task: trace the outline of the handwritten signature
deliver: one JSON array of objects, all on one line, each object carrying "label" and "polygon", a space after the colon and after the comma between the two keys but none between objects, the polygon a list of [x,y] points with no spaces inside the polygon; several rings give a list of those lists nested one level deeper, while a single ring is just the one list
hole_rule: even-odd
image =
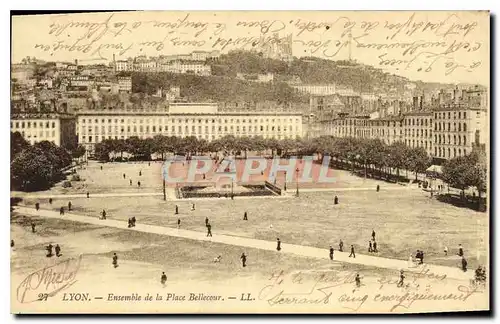
[{"label": "handwritten signature", "polygon": [[54,296],[59,292],[73,285],[76,281],[76,276],[79,270],[83,256],[81,255],[77,258],[71,258],[36,271],[28,275],[17,288],[17,300],[22,303],[29,303],[44,299],[48,297]]}]

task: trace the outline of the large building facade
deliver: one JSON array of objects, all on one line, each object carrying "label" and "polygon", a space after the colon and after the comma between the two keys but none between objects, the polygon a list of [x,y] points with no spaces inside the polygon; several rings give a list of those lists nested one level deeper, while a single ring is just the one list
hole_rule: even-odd
[{"label": "large building facade", "polygon": [[41,113],[37,114],[16,114],[11,116],[10,128],[12,132],[19,132],[27,142],[33,145],[38,142],[45,141],[49,141],[59,146],[70,148],[76,146],[76,119],[72,115],[56,113],[44,114]]},{"label": "large building facade", "polygon": [[96,110],[79,112],[77,126],[78,142],[84,145],[89,152],[93,152],[96,144],[106,139],[125,139],[135,136],[144,139],[158,135],[184,137],[192,136],[209,141],[217,139],[227,135],[255,137],[260,136],[267,138],[283,139],[288,138],[297,138],[302,136],[302,117],[301,113],[248,112],[219,113],[215,104],[191,103],[177,103],[171,105],[168,111],[143,111],[139,112],[123,111],[102,111]]}]

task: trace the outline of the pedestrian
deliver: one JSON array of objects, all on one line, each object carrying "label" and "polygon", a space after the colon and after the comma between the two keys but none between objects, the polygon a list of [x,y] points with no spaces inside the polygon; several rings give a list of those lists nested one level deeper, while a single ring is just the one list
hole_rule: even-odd
[{"label": "pedestrian", "polygon": [[106,212],[103,208],[102,215],[102,219],[105,220],[106,220]]},{"label": "pedestrian", "polygon": [[408,264],[408,268],[410,268],[414,266],[414,262],[412,254],[409,255]]},{"label": "pedestrian", "polygon": [[212,225],[208,223],[206,226],[207,228],[207,237],[212,237],[211,226]]},{"label": "pedestrian", "polygon": [[126,174],[124,172],[123,176],[124,180],[126,178]]},{"label": "pedestrian", "polygon": [[48,243],[50,244],[46,247],[47,253],[46,257],[47,256],[48,257],[52,257],[53,253],[52,252],[53,247],[51,243]]},{"label": "pedestrian", "polygon": [[462,256],[462,269],[465,273],[467,270],[467,262],[464,256]]},{"label": "pedestrian", "polygon": [[205,220],[205,225],[207,226],[209,224],[209,220],[207,216]]},{"label": "pedestrian", "polygon": [[376,253],[378,252],[377,247],[377,243],[375,240],[373,243],[373,252]]},{"label": "pedestrian", "polygon": [[194,211],[195,209],[195,205],[193,202],[191,209],[191,211]]},{"label": "pedestrian", "polygon": [[150,166],[150,162],[148,162],[148,166]]},{"label": "pedestrian", "polygon": [[128,220],[128,228],[131,228],[132,226],[132,222],[130,218]]},{"label": "pedestrian", "polygon": [[175,209],[175,213],[176,215],[179,214],[178,204],[177,206],[176,204]]},{"label": "pedestrian", "polygon": [[376,234],[374,230],[372,230],[372,238],[375,242],[375,238]]},{"label": "pedestrian", "polygon": [[36,227],[35,223],[31,223],[32,233],[35,233],[36,232],[35,225]]},{"label": "pedestrian", "polygon": [[100,169],[103,170],[103,166],[101,164]]},{"label": "pedestrian", "polygon": [[463,249],[461,245],[462,244],[459,244],[458,255],[458,256],[463,257],[464,255]]},{"label": "pedestrian", "polygon": [[10,245],[12,249],[15,245],[14,240],[11,239],[11,242]]},{"label": "pedestrian", "polygon": [[60,215],[64,215],[64,207],[60,207]]},{"label": "pedestrian", "polygon": [[446,257],[448,253],[448,249],[446,245],[444,248],[444,253]]},{"label": "pedestrian", "polygon": [[334,250],[332,246],[330,246],[329,254],[330,260],[333,260],[334,252]]},{"label": "pedestrian", "polygon": [[181,221],[179,218],[177,221],[177,228],[180,229]]},{"label": "pedestrian", "polygon": [[344,245],[342,240],[340,240],[339,245],[339,251],[342,252],[343,252],[343,245]]},{"label": "pedestrian", "polygon": [[380,185],[377,185],[376,190],[378,193],[380,190]]},{"label": "pedestrian", "polygon": [[139,173],[139,176],[142,176],[142,169]]},{"label": "pedestrian", "polygon": [[57,244],[56,243],[55,249],[55,253],[57,257],[59,257],[63,254],[61,254],[61,249],[59,245]]},{"label": "pedestrian", "polygon": [[115,269],[116,268],[118,267],[118,257],[116,253],[114,253],[113,255],[112,262],[113,265]]},{"label": "pedestrian", "polygon": [[243,220],[248,220],[247,216],[247,212],[245,210]]},{"label": "pedestrian", "polygon": [[246,253],[242,253],[242,254],[240,258],[242,261],[242,266],[245,267],[246,267],[246,262],[247,258],[245,254]]},{"label": "pedestrian", "polygon": [[339,202],[339,200],[337,196],[335,196],[334,199],[334,205],[337,205]]},{"label": "pedestrian", "polygon": [[420,264],[423,264],[424,256],[424,252],[422,251],[420,251]]},{"label": "pedestrian", "polygon": [[131,219],[132,227],[135,227],[136,223],[136,219],[134,215]]},{"label": "pedestrian", "polygon": [[397,284],[397,287],[403,287],[404,285],[404,278],[405,280],[404,272],[402,269],[400,272],[400,279]]},{"label": "pedestrian", "polygon": [[70,202],[72,201],[68,202],[68,211],[71,211],[72,203]]},{"label": "pedestrian", "polygon": [[86,193],[87,198],[89,198],[89,192]]},{"label": "pedestrian", "polygon": [[129,183],[131,187],[132,184],[132,179],[129,179]]},{"label": "pedestrian", "polygon": [[141,186],[141,182],[139,181],[137,183],[139,189]]},{"label": "pedestrian", "polygon": [[355,258],[355,252],[354,247],[355,246],[351,245],[351,251],[349,257],[351,257],[351,256]]},{"label": "pedestrian", "polygon": [[207,179],[206,178],[206,174],[204,172],[203,176],[203,180]]},{"label": "pedestrian", "polygon": [[38,211],[40,207],[40,204],[37,202],[35,205],[36,210]]},{"label": "pedestrian", "polygon": [[358,289],[361,285],[361,283],[359,273],[357,273],[355,277],[355,282],[357,288],[358,286]]},{"label": "pedestrian", "polygon": [[369,240],[369,244],[368,251],[369,253],[373,252],[372,246],[372,242],[370,241]]},{"label": "pedestrian", "polygon": [[279,238],[277,238],[277,249],[276,247],[277,251],[279,251],[281,250],[281,242]]},{"label": "pedestrian", "polygon": [[53,202],[52,198],[49,198],[49,204],[52,204],[52,200]]},{"label": "pedestrian", "polygon": [[161,283],[164,287],[166,285],[167,277],[165,273],[166,272],[162,272],[161,279]]},{"label": "pedestrian", "polygon": [[234,200],[234,194],[231,194],[231,200]]}]

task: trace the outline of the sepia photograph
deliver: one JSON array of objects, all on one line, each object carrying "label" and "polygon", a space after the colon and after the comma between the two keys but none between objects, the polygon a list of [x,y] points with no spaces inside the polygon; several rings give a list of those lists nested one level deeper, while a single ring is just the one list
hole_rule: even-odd
[{"label": "sepia photograph", "polygon": [[10,313],[15,314],[409,314],[485,311],[490,310],[490,11],[118,11],[106,12],[11,14],[10,96]]}]

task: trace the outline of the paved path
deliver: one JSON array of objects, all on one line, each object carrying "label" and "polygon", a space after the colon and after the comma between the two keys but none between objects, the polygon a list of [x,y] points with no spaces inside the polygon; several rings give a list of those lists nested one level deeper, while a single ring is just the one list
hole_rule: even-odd
[{"label": "paved path", "polygon": [[[17,192],[12,194],[13,197],[18,197],[26,199],[46,199],[51,198],[55,199],[60,198],[86,198],[86,193],[66,194],[26,194]],[[123,197],[161,196],[163,196],[163,192],[134,192],[112,193],[94,193],[90,192],[90,198],[100,198]],[[299,193],[320,192],[338,192],[361,191],[375,191],[375,187],[347,187],[345,188],[309,188],[299,189]],[[234,198],[239,200],[242,199],[269,198],[288,198],[286,196],[258,196],[236,197]],[[381,192],[385,191],[402,190],[408,190],[410,187],[402,186],[395,187],[381,187]],[[167,191],[167,200],[177,200],[174,189],[168,188]],[[285,194],[295,195],[296,189],[289,186],[288,190],[283,192]],[[206,200],[211,199],[219,200],[223,198],[189,198],[189,200]],[[187,198],[182,200],[188,200]]]},{"label": "paved path", "polygon": [[[231,245],[272,251],[276,251],[276,242],[227,235],[217,234],[217,229],[215,228],[213,237],[206,237],[204,232],[193,231],[166,227],[143,224],[137,224],[135,228],[128,229],[126,221],[120,221],[112,219],[101,220],[96,217],[84,216],[70,213],[60,216],[58,212],[47,210],[41,210],[37,211],[33,208],[16,206],[15,210],[20,213],[27,215],[60,219],[90,224],[138,231],[143,232],[195,240],[202,241],[208,241]],[[341,252],[335,251],[334,260],[347,263],[364,265],[397,270],[403,269],[406,271],[423,273],[424,269],[420,266],[408,267],[408,261],[357,254],[357,258],[348,258],[348,252]],[[306,246],[283,243],[281,252],[275,253],[288,253],[305,257],[322,258],[327,259],[329,252],[327,248],[323,249]],[[468,281],[472,279],[474,271],[470,270],[466,273],[457,268],[426,264],[425,269],[429,275],[433,273],[437,275],[441,275],[445,274],[449,278]]]}]

